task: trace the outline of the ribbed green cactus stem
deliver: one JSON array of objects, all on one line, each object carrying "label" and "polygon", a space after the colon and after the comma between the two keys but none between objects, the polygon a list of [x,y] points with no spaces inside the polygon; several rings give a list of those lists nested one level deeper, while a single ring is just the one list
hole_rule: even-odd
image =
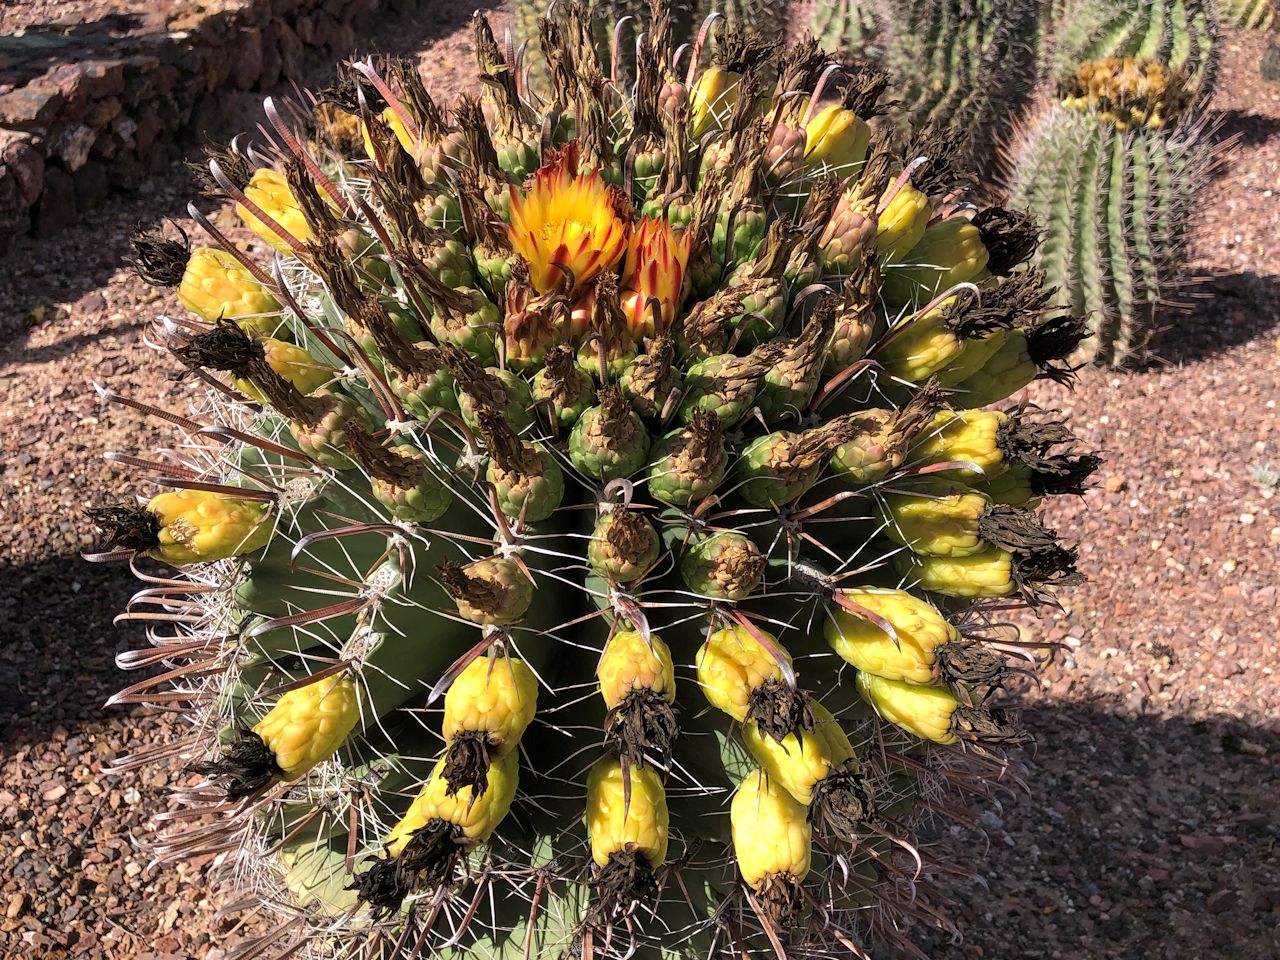
[{"label": "ribbed green cactus stem", "polygon": [[1061,8],[1060,19],[1046,27],[1052,38],[1047,77],[1051,84],[1061,84],[1069,79],[1080,64],[1090,61],[1127,57],[1158,62],[1186,76],[1188,89],[1196,98],[1207,98],[1212,92],[1219,59],[1218,15],[1215,0],[1079,0],[1074,4]]},{"label": "ribbed green cactus stem", "polygon": [[895,80],[896,120],[904,131],[931,125],[958,130],[968,164],[979,168],[993,160],[996,143],[1010,132],[1011,125],[1034,86],[1037,74],[1032,43],[1040,10],[1038,0],[888,0],[889,19],[886,32],[884,65]]},{"label": "ribbed green cactus stem", "polygon": [[1248,30],[1269,30],[1276,21],[1276,7],[1275,0],[1218,0],[1218,13],[1220,22],[1223,27]]},{"label": "ribbed green cactus stem", "polygon": [[883,12],[877,8],[887,5],[870,0],[829,0],[811,4],[810,31],[824,47],[837,51],[845,58],[852,60],[873,58],[879,54],[878,43],[881,39]]},{"label": "ribbed green cactus stem", "polygon": [[1152,354],[1186,268],[1185,247],[1200,190],[1218,159],[1201,123],[1188,122],[1169,130],[1139,126],[1124,131],[1090,111],[1083,112],[1054,105],[1027,122],[1014,145],[1010,202],[1034,215],[1046,233],[1034,259],[1059,294],[1059,303],[1088,324],[1090,336],[1080,347],[1079,358],[1120,366],[1142,361]]}]

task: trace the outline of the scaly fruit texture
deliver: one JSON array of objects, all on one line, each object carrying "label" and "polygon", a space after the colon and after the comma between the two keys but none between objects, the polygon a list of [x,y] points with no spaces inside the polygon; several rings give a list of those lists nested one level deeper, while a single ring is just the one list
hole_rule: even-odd
[{"label": "scaly fruit texture", "polygon": [[[1111,61],[1085,65],[1061,105],[1051,105],[1025,123],[1011,150],[1010,202],[1034,215],[1046,233],[1034,260],[1057,293],[1057,303],[1087,325],[1090,335],[1082,344],[1077,357],[1117,366],[1142,362],[1152,354],[1186,266],[1185,245],[1199,194],[1219,157],[1196,116],[1177,112],[1188,96],[1178,91],[1179,78],[1155,64]],[[1145,81],[1158,77],[1159,93]]]},{"label": "scaly fruit texture", "polygon": [[236,261],[278,305],[274,330],[256,330],[221,312],[157,321],[146,340],[172,355],[194,402],[189,416],[105,392],[106,401],[162,418],[180,435],[157,457],[111,456],[172,490],[143,505],[94,510],[108,544],[96,557],[130,557],[148,582],[124,617],[145,620],[157,649],[126,662],[166,665],[116,698],[189,711],[193,735],[118,765],[179,756],[200,779],[179,791],[191,808],[165,822],[156,855],[224,850],[232,901],[259,906],[280,922],[244,948],[261,956],[710,957],[905,951],[909,916],[946,916],[903,899],[914,827],[960,778],[972,792],[998,778],[1018,728],[999,708],[1005,650],[983,598],[1032,603],[1071,576],[1073,554],[1029,512],[1039,499],[1080,489],[1092,465],[1060,420],[1022,406],[984,413],[970,399],[1001,400],[1036,376],[1069,377],[1061,362],[1082,335],[1026,265],[1037,239],[1017,213],[972,205],[945,138],[922,136],[898,154],[870,130],[886,80],[871,70],[837,76],[815,42],[788,48],[712,20],[697,47],[679,54],[666,7],[651,7],[632,83],[607,83],[586,9],[563,2],[538,27],[547,76],[528,85],[481,15],[472,23],[484,93],[443,110],[409,62],[384,59],[346,63],[309,124],[300,105],[267,109],[276,147],[265,153],[215,152],[205,178],[271,249]]},{"label": "scaly fruit texture", "polygon": [[1081,64],[1098,60],[1130,58],[1157,62],[1185,77],[1185,88],[1192,97],[1206,99],[1211,94],[1219,59],[1218,14],[1214,0],[1078,0],[1055,11],[1058,15],[1046,28],[1052,39],[1047,79],[1061,86],[1073,76]]}]

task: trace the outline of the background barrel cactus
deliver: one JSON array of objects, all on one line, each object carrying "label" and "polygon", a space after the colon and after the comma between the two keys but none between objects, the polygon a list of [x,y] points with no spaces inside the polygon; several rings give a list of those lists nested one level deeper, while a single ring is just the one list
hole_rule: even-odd
[{"label": "background barrel cactus", "polygon": [[153,409],[106,390],[107,399],[170,422],[178,436],[157,458],[113,455],[168,492],[91,511],[107,542],[93,559],[129,557],[145,582],[128,615],[147,619],[152,648],[124,658],[129,667],[162,668],[117,698],[185,711],[192,733],[167,749],[118,759],[117,770],[181,756],[195,779],[176,792],[189,805],[152,840],[158,861],[224,851],[232,901],[272,920],[240,956],[499,956],[859,954],[906,943],[910,921],[951,928],[922,892],[914,829],[958,786],[979,796],[1002,778],[1005,749],[1027,739],[998,701],[1012,657],[1033,668],[1037,658],[999,627],[1004,611],[1074,579],[1074,555],[1032,512],[1043,497],[1081,490],[1094,464],[1057,417],[1024,405],[986,411],[1037,376],[1068,378],[1063,361],[1084,334],[1026,265],[1037,239],[1021,215],[963,204],[941,139],[921,136],[895,155],[868,128],[884,79],[853,72],[824,108],[811,96],[829,61],[812,42],[781,51],[771,39],[720,31],[691,88],[676,75],[666,9],[655,3],[631,93],[606,85],[587,11],[571,2],[539,26],[550,84],[527,90],[480,15],[474,29],[485,95],[442,111],[408,62],[356,62],[306,110],[267,109],[274,143],[210,154],[204,184],[277,251],[272,263],[251,260],[197,213],[216,246],[193,251],[182,236],[140,235],[137,265],[159,283],[180,284],[194,315],[157,321],[150,337],[196,389],[191,414]]},{"label": "background barrel cactus", "polygon": [[1183,75],[1186,88],[1197,97],[1210,96],[1218,61],[1218,14],[1214,0],[1079,0],[1058,8],[1048,30],[1052,36],[1051,59],[1047,72],[1050,82],[1061,85],[1070,82],[1080,64],[1113,58],[1155,61]]},{"label": "background barrel cactus", "polygon": [[870,59],[885,68],[894,81],[891,114],[904,134],[930,125],[952,131],[962,157],[974,168],[989,165],[1001,140],[1011,134],[1012,126],[1037,80],[1036,37],[1042,18],[1041,3],[1029,0],[846,0],[842,3],[814,4],[811,27],[815,35],[853,59]]},{"label": "background barrel cactus", "polygon": [[1112,60],[1085,63],[1061,90],[1063,100],[1044,109],[1027,123],[1012,148],[1011,203],[1034,214],[1047,230],[1035,260],[1059,292],[1059,303],[1087,323],[1091,330],[1078,355],[1118,366],[1148,359],[1186,267],[1185,244],[1199,193],[1220,158],[1220,150],[1206,134],[1204,119],[1193,109],[1184,77],[1153,61]]},{"label": "background barrel cactus", "polygon": [[1218,12],[1221,25],[1238,29],[1261,30],[1270,29],[1275,21],[1275,0],[1218,0]]}]

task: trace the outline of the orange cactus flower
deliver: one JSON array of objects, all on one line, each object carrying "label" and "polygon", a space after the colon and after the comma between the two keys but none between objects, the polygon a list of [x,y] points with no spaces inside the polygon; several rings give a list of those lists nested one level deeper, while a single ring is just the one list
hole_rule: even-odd
[{"label": "orange cactus flower", "polygon": [[540,294],[555,290],[571,294],[581,290],[623,256],[633,214],[630,202],[619,188],[605,184],[598,169],[582,175],[578,169],[579,146],[575,140],[550,153],[548,161],[526,181],[524,192],[510,188],[510,217],[509,236],[512,248],[528,262],[532,286]]},{"label": "orange cactus flower", "polygon": [[[669,330],[686,293],[686,269],[690,253],[691,237],[686,231],[675,231],[664,218],[644,217],[632,230],[627,246],[623,271],[621,305],[633,336],[638,338]],[[656,330],[654,313],[648,303],[654,297],[660,305],[662,331]]]}]

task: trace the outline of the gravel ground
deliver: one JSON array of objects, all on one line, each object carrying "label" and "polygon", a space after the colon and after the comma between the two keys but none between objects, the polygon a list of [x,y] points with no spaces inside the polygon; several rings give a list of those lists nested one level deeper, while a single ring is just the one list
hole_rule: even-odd
[{"label": "gravel ground", "polygon": [[[1280,833],[1274,813],[1280,734],[1279,650],[1280,518],[1274,491],[1252,477],[1251,467],[1280,467],[1280,428],[1274,412],[1280,378],[1280,252],[1269,242],[1280,219],[1280,90],[1257,81],[1258,37],[1230,42],[1218,104],[1225,135],[1240,134],[1242,145],[1210,192],[1192,242],[1197,268],[1209,278],[1186,290],[1194,305],[1165,341],[1166,363],[1131,375],[1085,370],[1074,393],[1035,389],[1036,400],[1070,411],[1076,430],[1108,456],[1098,490],[1055,509],[1052,520],[1081,540],[1082,566],[1092,580],[1067,597],[1064,612],[1022,625],[1040,639],[1067,644],[1066,654],[1027,698],[1027,723],[1039,738],[1024,793],[983,819],[981,834],[953,831],[980,878],[950,885],[964,943],[931,945],[931,957],[1184,959],[1202,955],[1258,960],[1280,957]],[[128,230],[140,221],[180,214],[192,187],[178,168],[132,195],[93,210],[79,227],[0,261],[0,492],[8,534],[0,556],[0,827],[0,956],[159,959],[219,956],[220,929],[200,879],[207,862],[152,873],[129,839],[163,803],[168,769],[120,778],[101,773],[110,755],[168,739],[174,719],[100,705],[122,682],[112,655],[140,644],[139,631],[109,623],[132,588],[126,571],[81,563],[75,553],[92,540],[79,509],[125,492],[123,475],[97,457],[101,450],[146,451],[164,434],[99,403],[88,384],[96,379],[139,399],[181,409],[185,388],[164,378],[170,366],[139,347],[142,324],[174,305],[118,268]],[[389,23],[369,45],[417,52],[432,73],[432,88],[446,96],[470,81],[465,24],[468,4],[444,3],[425,46],[422,24]]]}]

